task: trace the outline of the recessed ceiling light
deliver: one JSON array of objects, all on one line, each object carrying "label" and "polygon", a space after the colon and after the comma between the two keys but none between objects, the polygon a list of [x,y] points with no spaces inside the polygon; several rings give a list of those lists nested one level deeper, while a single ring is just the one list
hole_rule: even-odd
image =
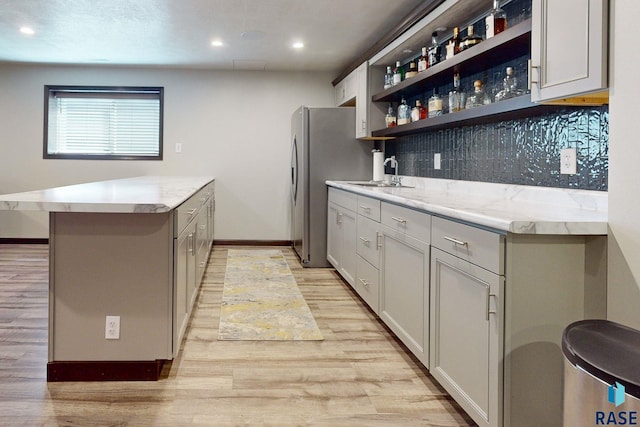
[{"label": "recessed ceiling light", "polygon": [[304,43],[299,41],[292,43],[292,47],[296,49],[300,49],[304,48]]},{"label": "recessed ceiling light", "polygon": [[216,40],[211,41],[211,45],[216,47],[220,47],[224,45],[222,41],[218,39],[214,39]]},{"label": "recessed ceiling light", "polygon": [[20,28],[20,32],[26,35],[31,35],[35,34],[35,31],[30,27],[24,26]]}]

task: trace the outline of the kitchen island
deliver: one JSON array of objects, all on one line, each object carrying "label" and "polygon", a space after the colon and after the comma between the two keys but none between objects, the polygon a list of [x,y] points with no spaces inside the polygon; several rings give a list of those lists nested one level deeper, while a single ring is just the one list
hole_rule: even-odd
[{"label": "kitchen island", "polygon": [[563,379],[562,332],[571,322],[589,318],[606,318],[607,276],[607,193],[603,192],[407,177],[402,177],[402,187],[380,186],[367,182],[328,181],[328,258],[353,289],[421,362],[480,427],[551,426],[562,425]]},{"label": "kitchen island", "polygon": [[213,239],[213,221],[215,206],[213,177],[171,177],[149,176],[74,185],[20,193],[0,195],[0,210],[33,211],[50,211],[49,246],[49,359],[47,373],[48,381],[117,380],[157,380],[164,362],[173,359],[178,353]]}]

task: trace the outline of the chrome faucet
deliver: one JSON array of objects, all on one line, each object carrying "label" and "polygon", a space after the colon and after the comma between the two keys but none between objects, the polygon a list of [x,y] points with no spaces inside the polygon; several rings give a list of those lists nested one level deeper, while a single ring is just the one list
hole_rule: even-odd
[{"label": "chrome faucet", "polygon": [[391,180],[391,185],[400,186],[401,184],[401,177],[398,176],[398,161],[397,161],[395,156],[392,156],[384,160],[383,166],[387,166],[387,164],[390,164],[390,167],[394,168],[394,175]]}]

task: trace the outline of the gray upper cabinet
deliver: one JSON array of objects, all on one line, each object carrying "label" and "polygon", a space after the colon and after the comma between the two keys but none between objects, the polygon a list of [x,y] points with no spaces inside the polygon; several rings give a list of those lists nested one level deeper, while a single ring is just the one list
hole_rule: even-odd
[{"label": "gray upper cabinet", "polygon": [[531,63],[530,77],[531,81],[531,98],[532,102],[583,103],[603,104],[608,101],[608,0],[564,0],[560,1],[542,0],[533,0],[532,6]]}]

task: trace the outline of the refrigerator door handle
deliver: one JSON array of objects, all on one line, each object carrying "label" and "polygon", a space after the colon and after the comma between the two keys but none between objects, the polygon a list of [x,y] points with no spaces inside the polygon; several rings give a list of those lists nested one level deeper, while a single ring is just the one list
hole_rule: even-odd
[{"label": "refrigerator door handle", "polygon": [[291,152],[292,159],[291,164],[292,162],[291,169],[291,185],[292,199],[295,205],[297,201],[298,183],[298,172],[299,168],[298,155],[297,139],[295,134],[292,141],[292,154]]}]

